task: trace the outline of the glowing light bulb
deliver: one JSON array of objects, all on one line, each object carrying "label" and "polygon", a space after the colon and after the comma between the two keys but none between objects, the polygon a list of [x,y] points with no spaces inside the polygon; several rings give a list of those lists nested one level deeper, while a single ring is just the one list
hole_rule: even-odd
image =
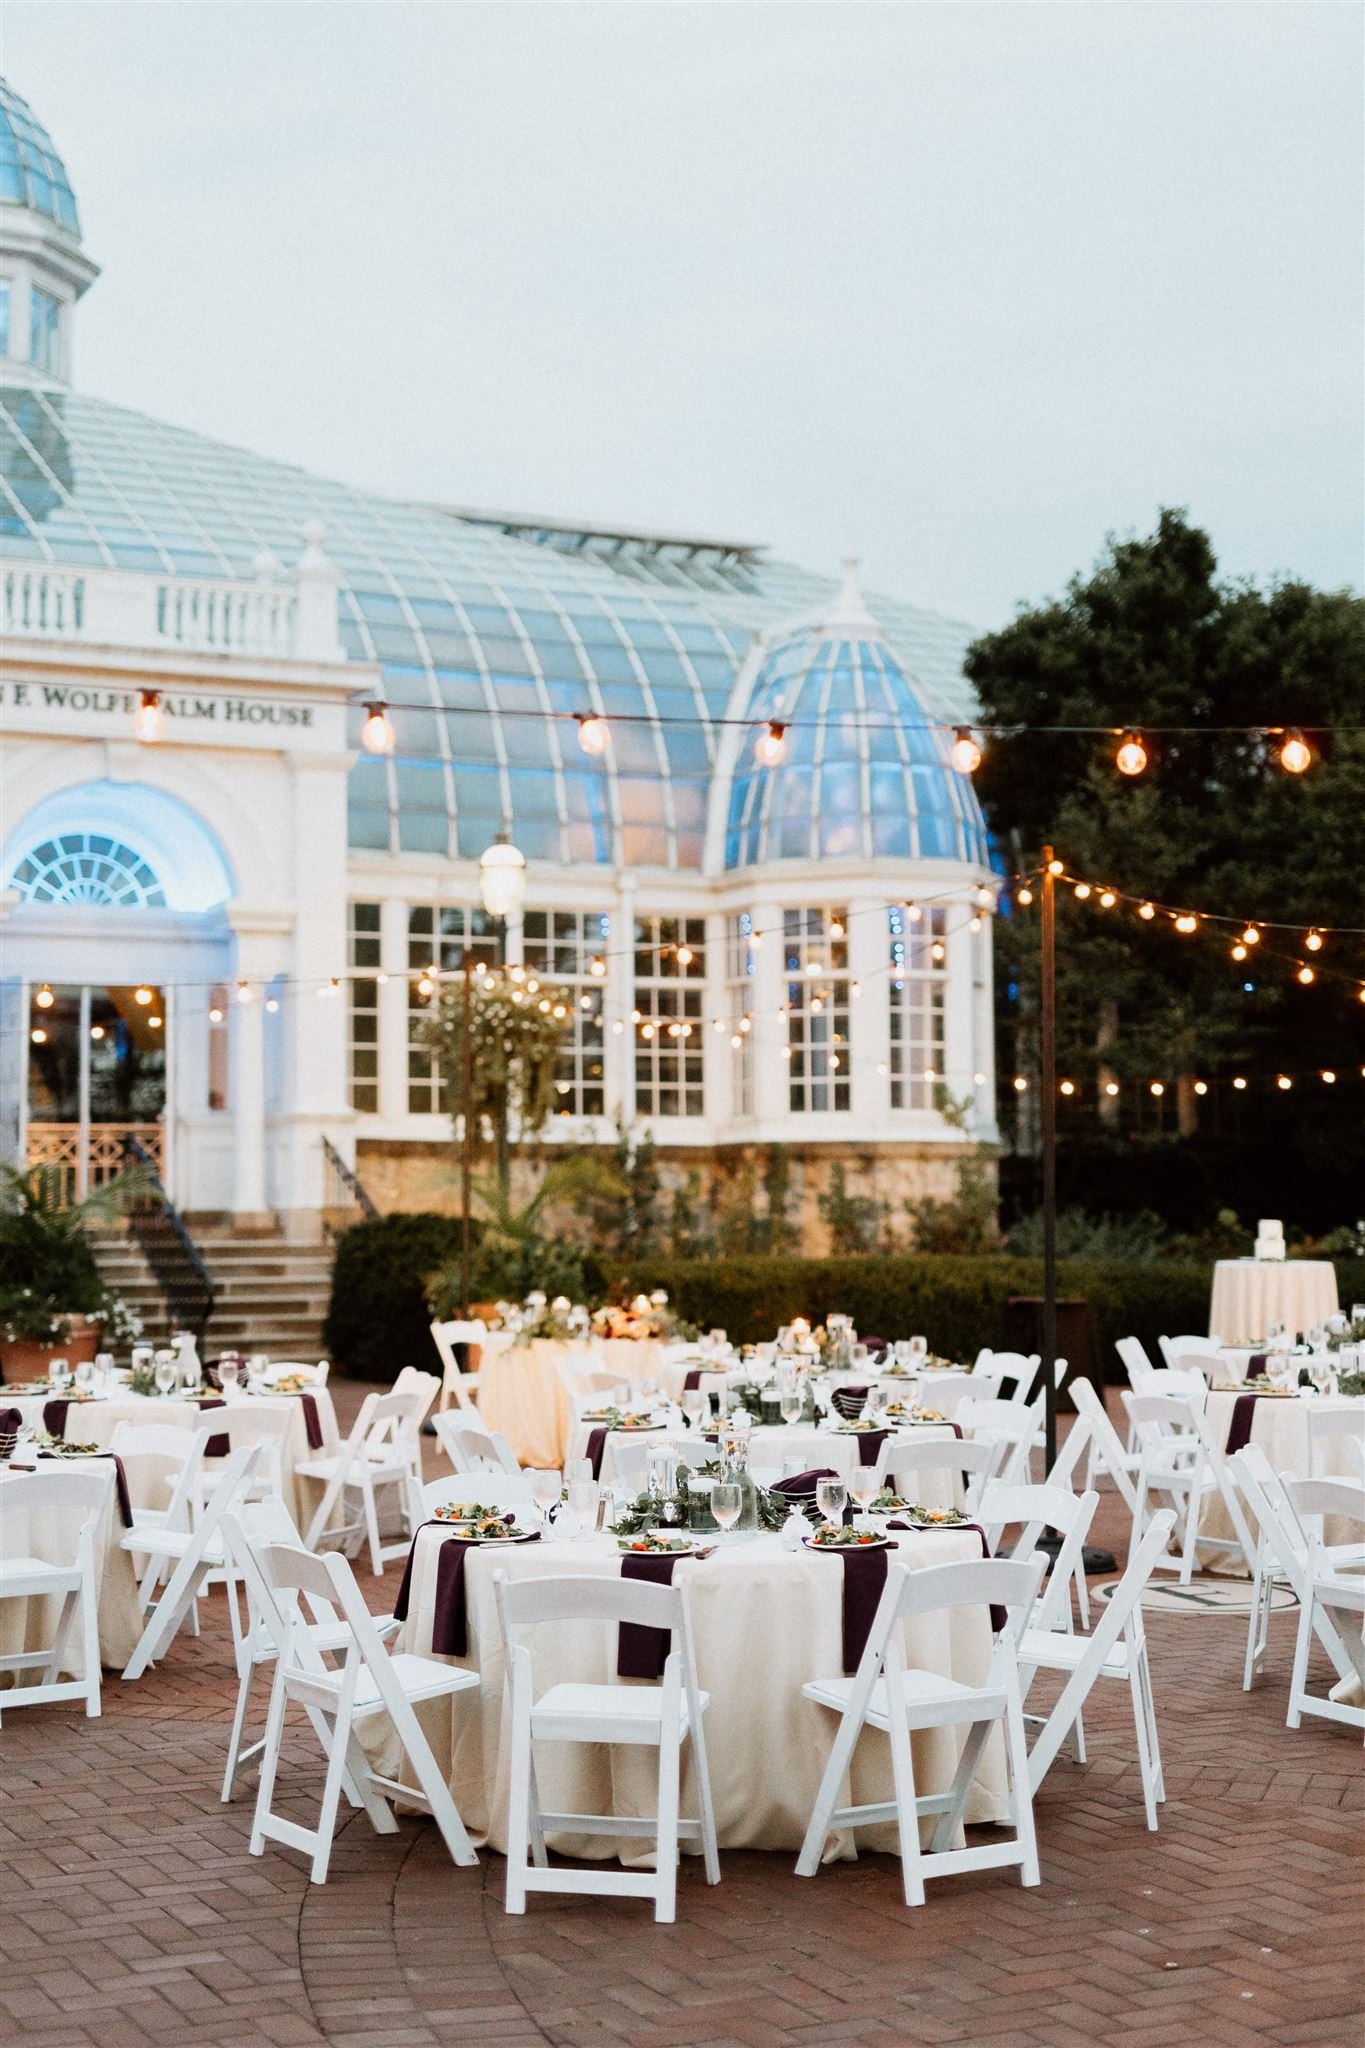
[{"label": "glowing light bulb", "polygon": [[775,767],[785,759],[787,751],[786,727],[782,722],[771,721],[757,738],[754,749],[755,757],[759,764],[766,767]]},{"label": "glowing light bulb", "polygon": [[1058,859],[1054,859],[1047,864],[1047,872],[1054,876],[1060,876],[1064,871],[1064,863]]},{"label": "glowing light bulb", "polygon": [[579,745],[585,754],[598,757],[605,752],[610,743],[610,729],[606,719],[597,712],[576,714]]},{"label": "glowing light bulb", "polygon": [[856,980],[850,984],[850,995],[855,1000],[860,998],[862,991],[860,982]]},{"label": "glowing light bulb", "polygon": [[652,1040],[655,1035],[655,1026],[651,1023],[646,1023],[641,1027],[642,1031],[642,1036],[647,1040]]},{"label": "glowing light bulb", "polygon": [[41,1027],[37,1027],[31,1030],[30,1036],[32,1044],[41,1045],[47,1042],[48,1035],[46,1030]]},{"label": "glowing light bulb", "polygon": [[1028,1087],[1028,1082],[1025,1076],[1016,1076],[1013,1081],[1013,1085],[1016,1092],[1021,1093],[1026,1092]]},{"label": "glowing light bulb", "polygon": [[1242,943],[1247,946],[1254,946],[1260,942],[1261,936],[1259,929],[1252,924],[1248,924],[1241,935]]},{"label": "glowing light bulb", "polygon": [[1335,1071],[1329,1069],[1322,1071],[1321,1076],[1322,1081],[1328,1085],[1334,1085],[1337,1077]]},{"label": "glowing light bulb", "polygon": [[1304,773],[1312,763],[1313,758],[1312,749],[1297,729],[1292,729],[1285,738],[1279,752],[1280,765],[1289,773],[1296,775]]},{"label": "glowing light bulb", "polygon": [[1316,979],[1315,970],[1310,966],[1306,964],[1298,969],[1296,978],[1301,985],[1307,986],[1312,984]]},{"label": "glowing light bulb", "polygon": [[1064,1096],[1070,1097],[1075,1094],[1075,1084],[1069,1080],[1063,1080],[1059,1085],[1059,1092]]},{"label": "glowing light bulb", "polygon": [[596,978],[601,978],[605,976],[607,971],[607,963],[601,955],[595,955],[590,962],[590,974]]},{"label": "glowing light bulb", "polygon": [[54,1005],[56,998],[50,984],[45,983],[37,993],[34,999],[35,1005],[41,1009],[48,1009]]},{"label": "glowing light bulb", "polygon": [[679,966],[685,967],[692,963],[694,956],[691,948],[686,945],[681,945],[676,950],[676,958]]},{"label": "glowing light bulb", "polygon": [[212,1023],[222,1023],[224,1016],[224,1011],[219,1005],[212,1005],[208,1011],[209,1019]]},{"label": "glowing light bulb", "polygon": [[1150,1084],[1150,1093],[1155,1097],[1160,1097],[1164,1095],[1165,1089],[1164,1083],[1159,1081],[1155,1081]]},{"label": "glowing light bulb", "polygon": [[429,973],[424,972],[418,979],[416,985],[417,993],[424,998],[429,997],[434,992],[436,984],[432,977]]},{"label": "glowing light bulb", "polygon": [[161,1028],[163,1023],[162,1016],[155,1014],[151,1014],[147,1020],[149,1029],[156,1030]]},{"label": "glowing light bulb", "polygon": [[91,1027],[90,1035],[91,1039],[97,1042],[102,1041],[105,1036],[105,1028],[101,1025],[96,1024]]},{"label": "glowing light bulb", "polygon": [[1080,882],[1075,885],[1074,894],[1078,900],[1087,900],[1092,893],[1090,885],[1084,882]]},{"label": "glowing light bulb", "polygon": [[1248,1084],[1246,1078],[1238,1076],[1233,1078],[1232,1085],[1234,1089],[1240,1092],[1245,1090]]},{"label": "glowing light bulb", "polygon": [[1193,1092],[1199,1096],[1205,1096],[1208,1092],[1208,1084],[1201,1080],[1196,1080],[1193,1085]]},{"label": "glowing light bulb", "polygon": [[236,989],[236,1000],[243,1005],[249,1004],[253,999],[253,992],[248,982],[243,980],[238,982]]},{"label": "glowing light bulb", "polygon": [[1032,890],[1025,885],[1017,891],[1016,900],[1020,906],[1025,907],[1031,905],[1034,899]]},{"label": "glowing light bulb", "polygon": [[1314,929],[1309,931],[1305,939],[1305,946],[1308,951],[1316,952],[1322,949],[1324,942],[1321,933]]},{"label": "glowing light bulb", "polygon": [[1195,915],[1188,913],[1183,913],[1175,917],[1175,930],[1185,935],[1193,934],[1198,928],[1198,920]]},{"label": "glowing light bulb", "polygon": [[737,1049],[741,1047],[743,1043],[741,1036],[737,1033],[731,1034],[730,1043],[732,1048]]},{"label": "glowing light bulb", "polygon": [[1150,921],[1155,918],[1156,913],[1154,905],[1149,902],[1144,902],[1138,907],[1137,915],[1145,921]]},{"label": "glowing light bulb", "polygon": [[134,991],[134,999],[137,1004],[144,1007],[151,1004],[153,1000],[153,991],[145,985],[141,985]]},{"label": "glowing light bulb", "polygon": [[277,998],[271,997],[266,1000],[265,1007],[266,1011],[272,1014],[279,1012],[280,1005]]},{"label": "glowing light bulb", "polygon": [[752,1029],[752,1021],[750,1017],[746,1016],[740,1020],[739,1030],[744,1034],[749,1034]]},{"label": "glowing light bulb", "polygon": [[386,704],[382,701],[372,701],[365,706],[366,716],[361,731],[361,745],[366,752],[378,756],[392,753],[395,743],[395,732],[392,722],[388,717]]},{"label": "glowing light bulb", "polygon": [[1148,764],[1148,752],[1140,737],[1134,732],[1128,731],[1124,735],[1115,757],[1115,764],[1121,774],[1130,778],[1143,774]]},{"label": "glowing light bulb", "polygon": [[1231,948],[1231,957],[1236,961],[1243,961],[1247,956],[1247,949],[1245,945],[1239,942]]},{"label": "glowing light bulb", "polygon": [[942,943],[936,941],[931,946],[931,957],[934,962],[941,963],[945,957],[945,948]]},{"label": "glowing light bulb", "polygon": [[982,764],[982,751],[968,727],[958,725],[955,729],[955,738],[950,751],[951,764],[960,774],[971,775]]},{"label": "glowing light bulb", "polygon": [[1276,1078],[1276,1085],[1282,1091],[1289,1091],[1292,1087],[1293,1083],[1290,1077],[1281,1073]]},{"label": "glowing light bulb", "polygon": [[543,1014],[549,1014],[551,1010],[551,1004],[548,998],[542,998],[537,1005],[538,1011]]},{"label": "glowing light bulb", "polygon": [[1111,1080],[1105,1084],[1104,1091],[1106,1095],[1111,1098],[1116,1097],[1120,1091],[1119,1083]]},{"label": "glowing light bulb", "polygon": [[1117,899],[1114,890],[1106,889],[1100,893],[1099,901],[1102,907],[1113,907]]},{"label": "glowing light bulb", "polygon": [[162,738],[164,730],[164,716],[158,691],[145,689],[140,692],[139,704],[133,718],[135,736],[143,743],[154,744]]}]

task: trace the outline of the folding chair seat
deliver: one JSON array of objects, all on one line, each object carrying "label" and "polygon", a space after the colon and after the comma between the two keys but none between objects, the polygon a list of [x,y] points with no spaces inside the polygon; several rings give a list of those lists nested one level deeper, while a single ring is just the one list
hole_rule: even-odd
[{"label": "folding chair seat", "polygon": [[[528,1891],[653,1898],[657,1923],[675,1919],[678,1841],[701,1840],[707,1883],[717,1884],[720,1876],[703,1722],[710,1695],[698,1690],[687,1588],[597,1575],[513,1579],[503,1572],[496,1577],[511,1709],[510,1799],[505,1910],[523,1914]],[[645,1746],[658,1750],[658,1807],[653,1817],[549,1812],[540,1808],[533,1745],[548,1741]],[[667,1632],[670,1639],[660,1685],[562,1682],[535,1696],[533,1655],[526,1635],[539,1624],[589,1620],[631,1624]],[[653,1871],[551,1868],[545,1846],[546,1832],[656,1838],[656,1867]],[[681,1751],[690,1742],[699,1809],[698,1818],[680,1818]]]},{"label": "folding chair seat", "polygon": [[481,1371],[461,1363],[456,1351],[456,1346],[480,1350],[486,1345],[488,1336],[487,1325],[480,1317],[466,1320],[456,1319],[431,1322],[431,1334],[443,1366],[439,1402],[440,1411],[444,1412],[454,1402],[464,1409],[475,1412]]},{"label": "folding chair seat", "polygon": [[442,1448],[457,1473],[497,1472],[511,1476],[521,1472],[520,1462],[503,1434],[488,1429],[466,1415],[443,1414],[435,1417],[435,1429]]},{"label": "folding chair seat", "polygon": [[[402,1433],[405,1426],[415,1431],[431,1402],[422,1395],[396,1389],[388,1395],[369,1394],[363,1402],[350,1433],[335,1454],[295,1463],[295,1474],[321,1483],[323,1492],[304,1538],[304,1548],[313,1552],[323,1540],[342,1543],[363,1530],[368,1541],[373,1573],[381,1577],[386,1559],[407,1555],[411,1533],[388,1543],[381,1542],[377,1495],[383,1486],[395,1489],[407,1521],[410,1481],[420,1478],[420,1441],[415,1475],[409,1446]],[[345,1513],[345,1494],[348,1489],[359,1495],[359,1511],[353,1519],[332,1524],[337,1509]]]},{"label": "folding chair seat", "polygon": [[[312,1882],[326,1881],[339,1803],[344,1789],[359,1800],[377,1833],[392,1834],[398,1827],[387,1799],[428,1806],[454,1862],[465,1867],[478,1863],[466,1830],[415,1716],[415,1705],[477,1687],[478,1673],[407,1653],[391,1654],[383,1644],[347,1561],[338,1555],[315,1556],[294,1546],[265,1545],[251,1547],[261,1575],[289,1617],[284,1648],[277,1656],[263,1742],[249,1852],[259,1857],[270,1839],[310,1855]],[[273,1811],[271,1803],[280,1766],[286,1707],[291,1701],[305,1707],[322,1741],[327,1767],[317,1827],[309,1829]],[[415,1786],[388,1779],[371,1769],[355,1735],[355,1722],[376,1713],[386,1713],[415,1773]],[[339,1612],[347,1631],[340,1669],[328,1668],[313,1640],[300,1595]]]},{"label": "folding chair seat", "polygon": [[[32,1705],[84,1700],[87,1719],[101,1715],[101,1668],[98,1629],[98,1585],[95,1561],[95,1537],[115,1480],[112,1464],[100,1470],[58,1470],[12,1475],[0,1491],[0,1508],[10,1531],[0,1551],[0,1600],[50,1600],[59,1602],[49,1643],[0,1656],[0,1669],[22,1676],[28,1670],[42,1673],[36,1681],[0,1691],[0,1713]],[[28,1554],[13,1534],[21,1515],[73,1512],[79,1515],[70,1562],[58,1562]],[[67,1680],[60,1676],[73,1625],[79,1620],[82,1676]]]},{"label": "folding chair seat", "polygon": [[[1040,1882],[1024,1732],[1017,1643],[1040,1589],[1047,1560],[1039,1554],[1031,1559],[949,1563],[916,1571],[893,1563],[856,1674],[808,1681],[803,1696],[838,1713],[840,1719],[796,1868],[798,1876],[815,1876],[830,1831],[895,1821],[898,1830],[906,1904],[923,1905],[927,1879],[958,1872],[1018,1866],[1024,1886]],[[987,1677],[979,1687],[905,1665],[902,1622],[965,1605],[1006,1607],[1007,1625],[997,1632]],[[1012,1839],[979,1846],[950,1847],[961,1821],[987,1736],[1001,1726],[1008,1770]],[[837,1799],[865,1726],[889,1736],[895,1792],[893,1801],[840,1807]],[[919,1794],[910,1737],[917,1730],[960,1725],[969,1728],[951,1787],[945,1794]],[[928,1852],[920,1849],[919,1818],[938,1817]]]},{"label": "folding chair seat", "polygon": [[[227,1557],[219,1531],[220,1519],[245,1497],[264,1451],[260,1443],[242,1445],[229,1454],[192,1528],[169,1527],[133,1528],[122,1538],[122,1548],[147,1554],[151,1562],[143,1580],[143,1607],[148,1619],[123,1675],[125,1682],[140,1678],[152,1661],[165,1653],[187,1617],[194,1617],[193,1632],[197,1633],[196,1601],[213,1571],[227,1570]],[[159,1598],[150,1605],[156,1574],[153,1568],[168,1562],[174,1566]],[[193,1477],[194,1461],[189,1461],[185,1472]]]},{"label": "folding chair seat", "polygon": [[[1198,1545],[1236,1553],[1251,1574],[1255,1568],[1254,1546],[1224,1459],[1212,1442],[1201,1400],[1184,1395],[1125,1393],[1122,1398],[1139,1440],[1134,1533],[1142,1533],[1150,1495],[1165,1495],[1182,1521],[1180,1557],[1158,1567],[1177,1570],[1181,1585],[1189,1585],[1196,1565]],[[1235,1531],[1232,1538],[1199,1536],[1201,1508],[1216,1494],[1221,1497]]]},{"label": "folding chair seat", "polygon": [[1028,1627],[1018,1643],[1025,1700],[1038,1669],[1066,1674],[1066,1681],[1029,1755],[1029,1779],[1035,1793],[1071,1728],[1078,1726],[1083,1706],[1094,1684],[1104,1677],[1129,1687],[1148,1829],[1157,1829],[1157,1805],[1166,1798],[1140,1599],[1175,1524],[1175,1513],[1168,1509],[1158,1511],[1133,1551],[1095,1629],[1087,1636]]},{"label": "folding chair seat", "polygon": [[[1322,1537],[1327,1517],[1350,1520],[1365,1533],[1365,1486],[1352,1481],[1285,1477],[1284,1491],[1308,1539],[1304,1576],[1305,1597],[1301,1602],[1287,1717],[1287,1726],[1297,1729],[1304,1714],[1333,1720],[1365,1730],[1365,1653],[1361,1632],[1365,1622],[1365,1544],[1337,1545],[1329,1551]],[[1353,1701],[1318,1695],[1308,1689],[1308,1655],[1316,1617],[1325,1613],[1346,1656],[1357,1695]],[[1352,1620],[1343,1628],[1337,1619],[1349,1615]]]},{"label": "folding chair seat", "polygon": [[[244,1614],[231,1588],[229,1606],[238,1689],[221,1794],[223,1802],[231,1800],[237,1775],[263,1751],[264,1737],[244,1747],[243,1740],[252,1685],[257,1671],[273,1664],[286,1647],[289,1619],[256,1561],[256,1550],[265,1545],[300,1548],[298,1535],[282,1500],[243,1503],[235,1513],[225,1514],[219,1528],[233,1578],[242,1584]],[[343,1654],[351,1641],[349,1626],[326,1603],[306,1595],[303,1602],[311,1618],[305,1621],[307,1643],[320,1659]],[[372,1616],[380,1641],[391,1639],[401,1625],[393,1616]],[[361,1803],[348,1776],[344,1790],[353,1806]],[[314,1709],[309,1711],[321,1740],[327,1737]]]}]

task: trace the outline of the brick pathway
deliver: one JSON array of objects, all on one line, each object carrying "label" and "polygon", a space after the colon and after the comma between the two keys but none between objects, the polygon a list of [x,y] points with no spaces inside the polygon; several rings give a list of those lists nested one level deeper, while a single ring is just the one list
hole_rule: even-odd
[{"label": "brick pathway", "polygon": [[[57,1707],[11,1714],[0,1734],[0,2036],[48,2048],[249,2048],[330,2042],[337,2048],[528,2048],[544,2042],[598,2048],[796,2048],[796,2044],[963,2044],[963,2048],[1240,2048],[1240,2043],[1361,2048],[1362,1777],[1360,1744],[1349,1731],[1317,1722],[1293,1734],[1282,1725],[1293,1615],[1273,1622],[1269,1678],[1249,1697],[1239,1691],[1245,1620],[1154,1615],[1149,1625],[1169,1796],[1156,1837],[1145,1831],[1125,1693],[1091,1702],[1089,1766],[1056,1765],[1036,1801],[1044,1884],[1025,1892],[1006,1874],[960,1877],[931,1887],[928,1907],[906,1911],[894,1861],[874,1856],[798,1882],[788,1856],[726,1853],[721,1887],[709,1890],[685,1859],[675,1927],[656,1929],[641,1902],[533,1900],[524,1920],[503,1915],[501,1859],[455,1871],[428,1824],[406,1820],[398,1837],[375,1838],[361,1815],[344,1824],[327,1886],[313,1888],[289,1853],[248,1856],[249,1801],[217,1802],[230,1700],[230,1662],[221,1600],[204,1632],[135,1687],[109,1679],[99,1722]],[[372,1585],[375,1605],[392,1602],[396,1576]],[[1120,1529],[1109,1513],[1099,1534],[1113,1544]]]}]

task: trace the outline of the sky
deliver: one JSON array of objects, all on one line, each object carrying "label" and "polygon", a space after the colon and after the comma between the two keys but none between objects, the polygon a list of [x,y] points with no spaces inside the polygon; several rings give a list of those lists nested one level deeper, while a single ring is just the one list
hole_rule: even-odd
[{"label": "sky", "polygon": [[1298,575],[1327,588],[1362,583],[1364,13],[1334,0],[1149,0],[609,5],[313,0],[139,4],[6,0],[2,68],[52,134],[74,180],[88,249],[105,270],[77,315],[78,386],[219,438],[393,495],[756,542],[831,574],[854,533],[867,585],[986,628],[1062,588],[1117,533],[1149,530],[1161,504],[1183,505],[1209,532],[1228,576]]}]

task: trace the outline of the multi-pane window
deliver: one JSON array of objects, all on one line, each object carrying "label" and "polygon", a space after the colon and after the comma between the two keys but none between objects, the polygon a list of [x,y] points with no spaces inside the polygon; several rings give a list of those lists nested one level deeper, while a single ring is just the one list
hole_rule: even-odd
[{"label": "multi-pane window", "polygon": [[732,1108],[736,1117],[753,1114],[753,1033],[756,993],[757,949],[750,912],[743,912],[727,917],[727,957],[728,1027],[732,1058]]},{"label": "multi-pane window", "polygon": [[704,1052],[702,1040],[705,963],[705,921],[701,918],[646,916],[635,919],[634,1006],[636,1113],[640,1116],[701,1116],[704,1112]]},{"label": "multi-pane window", "polygon": [[523,926],[525,965],[529,972],[566,989],[573,997],[574,1029],[560,1052],[556,1077],[558,1115],[600,1116],[605,1112],[604,999],[609,918],[598,912],[526,911]]},{"label": "multi-pane window", "polygon": [[467,947],[471,958],[493,966],[498,960],[496,921],[480,908],[412,905],[408,917],[408,1109],[413,1115],[447,1110],[448,1104],[435,1057],[419,1041],[420,1027],[437,995],[436,975],[459,971],[463,966]]},{"label": "multi-pane window", "polygon": [[793,1112],[844,1111],[850,1108],[849,997],[846,911],[836,909],[785,909],[783,916],[783,963],[786,991],[789,1106]]},{"label": "multi-pane window", "polygon": [[56,297],[34,285],[30,292],[30,361],[37,370],[58,375],[60,368],[60,337],[61,303]]},{"label": "multi-pane window", "polygon": [[947,911],[941,907],[893,906],[888,913],[891,976],[889,986],[890,1067],[890,1104],[893,1109],[931,1109],[937,1106],[937,1091],[945,1078],[945,1003],[947,979]]},{"label": "multi-pane window", "polygon": [[380,905],[376,902],[351,902],[348,912],[349,1013],[348,1036],[348,1072],[350,1105],[359,1113],[378,1112],[379,1005]]}]

